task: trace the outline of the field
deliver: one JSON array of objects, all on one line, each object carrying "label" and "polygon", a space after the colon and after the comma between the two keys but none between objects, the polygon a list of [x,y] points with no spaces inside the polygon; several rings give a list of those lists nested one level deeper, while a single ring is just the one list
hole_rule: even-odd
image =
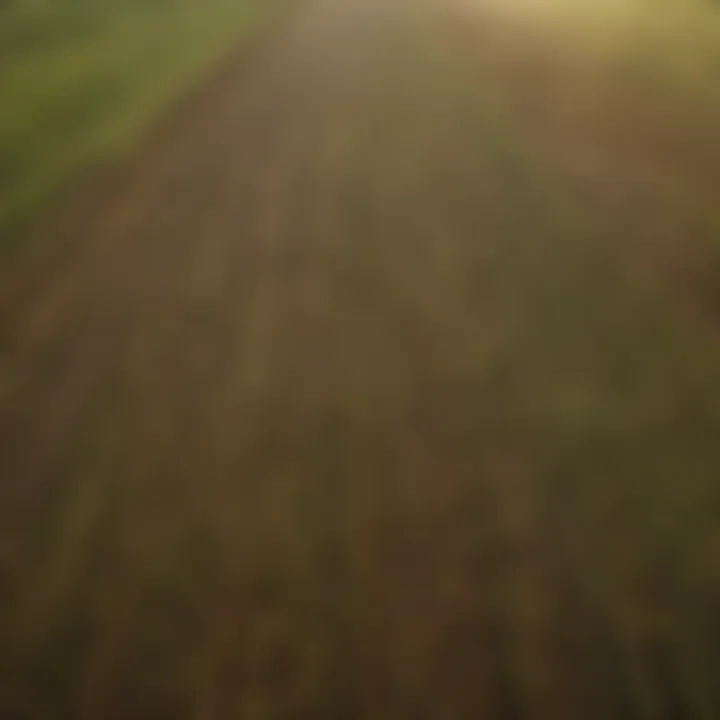
[{"label": "field", "polygon": [[43,226],[33,249],[18,253],[0,287],[0,718],[363,719],[713,720],[720,717],[720,351],[718,99],[710,82],[717,17],[709,6],[685,26],[642,13],[596,21],[559,5],[422,0],[309,0],[277,19],[258,47],[225,65],[153,137],[120,163],[111,180],[84,187]]},{"label": "field", "polygon": [[38,215],[63,201],[81,181],[120,153],[127,150],[147,131],[163,109],[223,56],[277,3],[242,0],[6,0],[0,3],[0,253],[4,253],[26,238]]}]

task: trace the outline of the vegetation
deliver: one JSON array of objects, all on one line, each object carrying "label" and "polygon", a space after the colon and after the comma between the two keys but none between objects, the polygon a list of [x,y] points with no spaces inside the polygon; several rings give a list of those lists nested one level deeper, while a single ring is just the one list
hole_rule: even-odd
[{"label": "vegetation", "polygon": [[16,241],[20,231],[65,190],[74,185],[79,173],[134,143],[167,103],[179,95],[255,24],[261,12],[267,12],[273,2],[246,0],[39,0],[0,3],[0,254]]},{"label": "vegetation", "polygon": [[498,42],[486,34],[480,42],[486,53],[497,58],[495,72],[483,75],[497,105],[508,110],[510,124],[523,136],[537,161],[563,178],[566,185],[608,239],[614,239],[622,259],[642,275],[654,277],[684,303],[690,303],[711,319],[720,311],[720,214],[716,203],[720,193],[720,144],[717,140],[720,123],[720,91],[714,79],[720,76],[720,14],[701,3],[661,3],[623,0],[605,5],[558,0],[535,3],[516,0],[512,12],[498,8],[493,20],[505,30]]}]

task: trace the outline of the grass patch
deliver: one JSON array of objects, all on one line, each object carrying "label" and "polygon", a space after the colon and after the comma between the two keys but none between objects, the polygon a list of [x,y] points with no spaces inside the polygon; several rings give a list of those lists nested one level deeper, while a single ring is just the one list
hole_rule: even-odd
[{"label": "grass patch", "polygon": [[0,8],[0,254],[10,250],[63,190],[86,168],[106,160],[131,146],[172,99],[190,85],[266,14],[273,4],[251,0],[158,0],[129,2],[77,0],[65,3],[11,3]]}]

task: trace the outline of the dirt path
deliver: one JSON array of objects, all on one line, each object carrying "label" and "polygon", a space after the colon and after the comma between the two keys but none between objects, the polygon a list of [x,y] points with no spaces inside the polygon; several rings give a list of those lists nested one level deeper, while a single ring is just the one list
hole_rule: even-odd
[{"label": "dirt path", "polygon": [[720,427],[715,342],[670,317],[651,291],[633,286],[606,256],[567,198],[528,161],[479,84],[482,76],[457,38],[457,16],[426,1],[318,0],[294,14],[269,40],[220,78],[189,116],[140,156],[96,203],[71,213],[2,285],[0,379],[0,701],[22,718],[584,718],[718,717],[711,667],[718,658],[710,623],[717,580],[713,477],[720,459],[706,438]]}]

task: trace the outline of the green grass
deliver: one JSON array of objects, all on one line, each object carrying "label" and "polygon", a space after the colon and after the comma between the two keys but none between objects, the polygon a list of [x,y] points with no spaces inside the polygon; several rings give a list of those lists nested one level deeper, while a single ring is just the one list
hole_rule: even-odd
[{"label": "green grass", "polygon": [[102,163],[131,146],[174,98],[189,87],[258,22],[274,3],[255,0],[194,0],[104,1],[76,0],[72,2],[12,3],[0,8],[0,253],[7,251],[36,223],[55,198],[60,198],[85,168]]}]

